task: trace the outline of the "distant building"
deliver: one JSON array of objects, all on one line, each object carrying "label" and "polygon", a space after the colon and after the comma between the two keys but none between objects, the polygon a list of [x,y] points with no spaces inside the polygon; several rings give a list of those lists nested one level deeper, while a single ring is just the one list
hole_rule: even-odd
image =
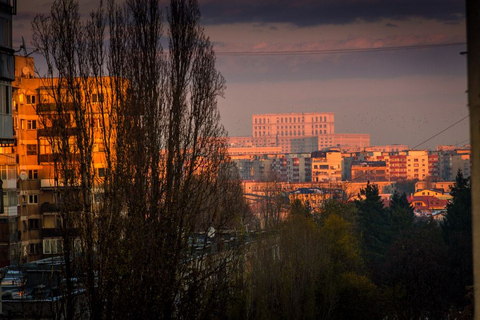
[{"label": "distant building", "polygon": [[386,163],[385,161],[353,161],[351,165],[351,181],[360,182],[371,181],[369,182],[383,181],[387,181],[388,179]]},{"label": "distant building", "polygon": [[332,147],[338,147],[342,149],[358,151],[370,145],[370,134],[350,134],[335,133],[334,126],[334,114],[330,112],[323,113],[315,112],[309,113],[266,114],[256,114],[252,115],[252,137],[229,137],[228,144],[231,154],[238,154],[238,148],[272,148],[279,147],[281,153],[306,153],[321,150],[325,150]]},{"label": "distant building", "polygon": [[368,152],[370,151],[389,152],[396,152],[405,151],[409,150],[408,145],[394,144],[390,144],[392,145],[383,145],[373,146],[369,146],[364,149],[364,151]]},{"label": "distant building", "polygon": [[460,170],[465,178],[470,177],[471,173],[471,149],[448,149],[441,151],[437,152],[438,156],[439,168],[439,175],[441,179],[447,181],[451,181],[455,180],[455,178],[459,170]]},{"label": "distant building", "polygon": [[342,154],[337,151],[317,151],[312,153],[312,182],[334,182],[341,181],[342,177],[342,167],[343,169],[342,160]]}]

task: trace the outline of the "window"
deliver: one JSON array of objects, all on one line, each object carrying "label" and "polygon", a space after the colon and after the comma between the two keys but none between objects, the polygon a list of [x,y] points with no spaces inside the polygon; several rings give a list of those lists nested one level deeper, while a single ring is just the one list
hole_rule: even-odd
[{"label": "window", "polygon": [[41,251],[41,243],[37,243],[39,244],[30,244],[29,247],[29,254],[31,255],[35,255],[40,253]]},{"label": "window", "polygon": [[34,230],[39,229],[39,219],[29,219],[28,222],[28,226],[29,230]]},{"label": "window", "polygon": [[37,145],[33,144],[27,144],[27,155],[37,155]]},{"label": "window", "polygon": [[98,176],[101,177],[105,177],[106,175],[107,173],[108,175],[108,168],[98,168]]},{"label": "window", "polygon": [[100,102],[104,102],[104,95],[102,94],[93,94],[92,97],[92,102],[95,103]]},{"label": "window", "polygon": [[0,114],[10,114],[11,112],[11,87],[7,85],[1,84],[0,85]]},{"label": "window", "polygon": [[27,104],[35,104],[36,99],[35,95],[28,95],[26,96]]},{"label": "window", "polygon": [[31,180],[38,179],[38,170],[28,170],[28,178]]},{"label": "window", "polygon": [[43,240],[43,253],[46,254],[57,254],[62,253],[62,240],[60,239],[47,239]]},{"label": "window", "polygon": [[37,128],[37,124],[36,120],[27,120],[27,125],[26,129],[29,130],[36,130]]},{"label": "window", "polygon": [[38,195],[34,194],[32,194],[28,196],[28,203],[31,204],[37,204],[38,202]]}]

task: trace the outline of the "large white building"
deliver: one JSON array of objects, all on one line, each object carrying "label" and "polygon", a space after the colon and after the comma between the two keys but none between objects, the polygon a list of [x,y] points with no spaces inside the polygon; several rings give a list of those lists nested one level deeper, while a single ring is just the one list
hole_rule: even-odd
[{"label": "large white building", "polygon": [[[360,150],[370,145],[370,134],[351,134],[335,133],[334,122],[334,113],[328,112],[311,112],[309,113],[265,114],[256,114],[252,115],[252,146],[257,147],[280,147],[283,153],[311,152],[333,147],[338,147],[349,150]],[[230,141],[235,144],[236,139],[240,142],[244,139],[232,138]]]}]

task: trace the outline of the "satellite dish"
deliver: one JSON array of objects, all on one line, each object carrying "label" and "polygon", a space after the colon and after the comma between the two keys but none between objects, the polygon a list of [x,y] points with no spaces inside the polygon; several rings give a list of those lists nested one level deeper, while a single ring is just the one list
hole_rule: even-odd
[{"label": "satellite dish", "polygon": [[24,181],[25,180],[26,180],[28,176],[26,172],[25,171],[21,171],[19,175],[20,180]]},{"label": "satellite dish", "polygon": [[23,67],[22,69],[22,73],[24,76],[28,76],[30,73],[30,69],[27,67]]}]

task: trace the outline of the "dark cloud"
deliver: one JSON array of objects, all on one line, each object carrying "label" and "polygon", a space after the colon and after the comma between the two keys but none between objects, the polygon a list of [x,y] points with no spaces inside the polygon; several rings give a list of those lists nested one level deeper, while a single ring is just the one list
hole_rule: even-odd
[{"label": "dark cloud", "polygon": [[413,17],[418,17],[437,20],[452,23],[463,19],[465,15],[464,1],[452,0],[391,0],[387,1],[377,0],[355,0],[315,1],[311,0],[297,1],[282,1],[266,0],[262,1],[238,0],[205,0],[200,2],[204,24],[219,24],[241,22],[268,23],[291,23],[300,27],[327,24],[345,24],[360,19],[367,21],[376,21],[383,18],[398,20],[403,20]]}]

